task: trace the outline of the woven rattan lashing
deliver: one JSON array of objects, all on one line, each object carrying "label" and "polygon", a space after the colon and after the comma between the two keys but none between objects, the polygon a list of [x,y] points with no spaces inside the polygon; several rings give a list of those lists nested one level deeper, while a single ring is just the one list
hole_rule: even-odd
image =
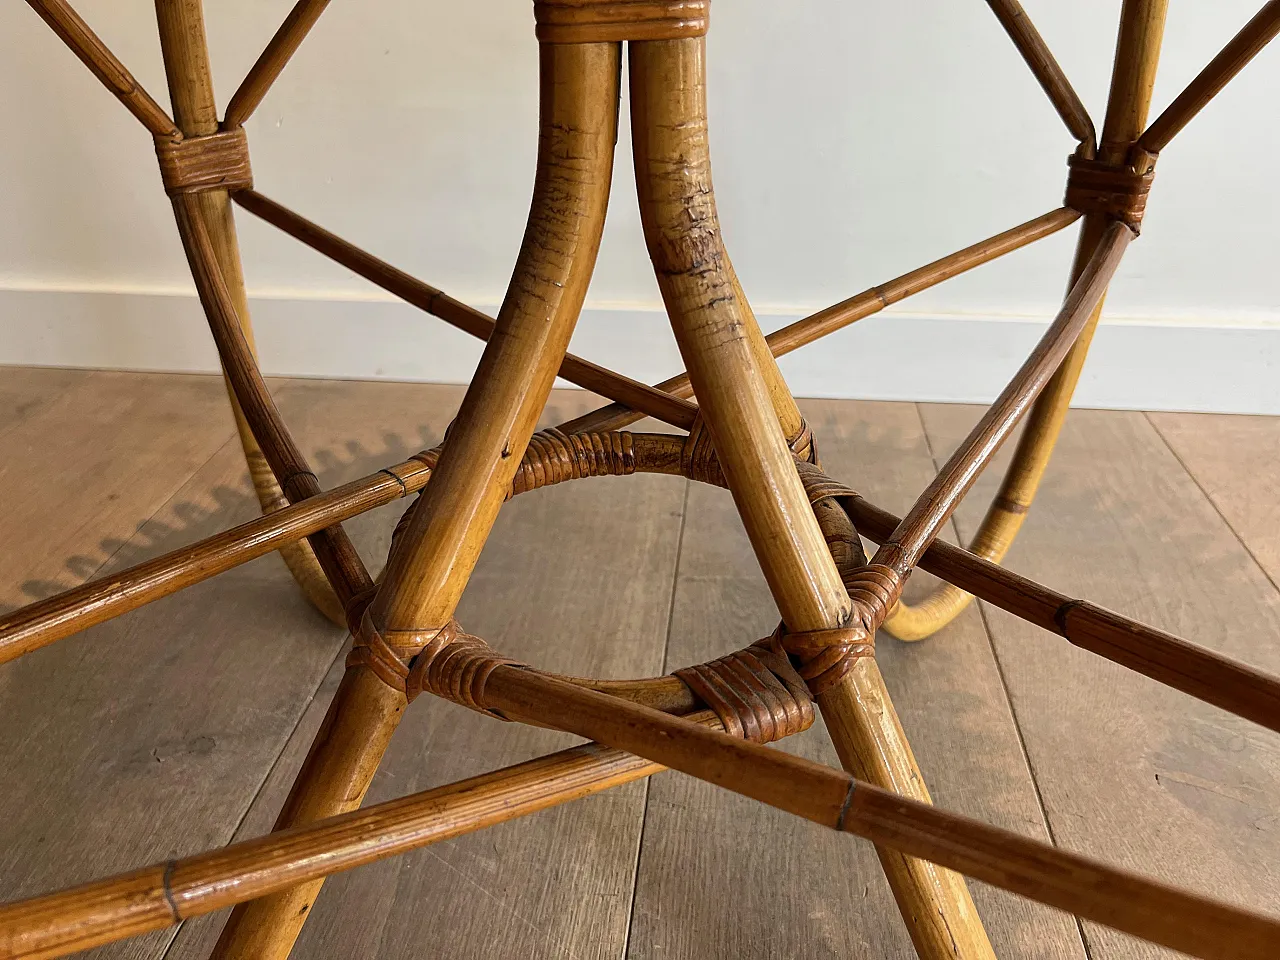
[{"label": "woven rattan lashing", "polygon": [[[329,0],[298,0],[218,120],[201,0],[156,0],[172,119],[64,0],[27,1],[149,132],[232,393],[243,445],[266,517],[0,618],[0,660],[12,658],[279,548],[313,603],[353,629],[354,645],[327,718],[277,821],[282,833],[0,909],[0,955],[58,956],[236,904],[213,956],[285,958],[327,874],[637,779],[668,765],[807,819],[873,840],[916,950],[926,960],[989,960],[994,955],[959,871],[1097,922],[1200,957],[1269,960],[1280,953],[1280,924],[931,807],[928,792],[874,658],[875,628],[908,619],[914,639],[936,631],[974,594],[1097,655],[1262,725],[1280,731],[1280,680],[1224,656],[1027,580],[997,566],[1031,504],[1065,416],[1112,275],[1141,225],[1156,155],[1280,30],[1280,0],[1270,0],[1144,132],[1168,0],[1124,0],[1106,114],[1096,145],[1093,121],[1018,0],[987,0],[1075,140],[1065,205],[764,336],[726,252],[714,200],[706,112],[706,0],[536,0],[542,99],[538,160],[528,230],[504,309],[492,320],[253,192],[244,124],[317,21]],[[681,476],[729,487],[784,622],[770,638],[674,675],[634,681],[568,680],[512,661],[459,628],[452,613],[503,499],[567,480],[639,472]],[[1069,295],[1049,333],[901,521],[820,472],[815,445],[773,358],[1062,228],[1083,221]],[[230,197],[251,211],[411,303],[489,342],[446,446],[325,493],[281,419],[256,363]],[[688,372],[652,387],[565,353],[597,255],[613,171],[623,42],[627,43],[636,180],[646,241]],[[355,812],[407,703],[426,691],[498,718],[553,727],[600,741],[371,810]],[[935,539],[957,504],[1023,416],[1027,421],[1013,464],[970,553]],[[376,587],[339,523],[376,506],[426,490],[397,528],[389,567]],[[616,402],[552,431],[532,433],[557,372]],[[818,708],[848,773],[753,744],[792,734],[812,724]],[[917,562],[955,584],[913,611],[898,596]],[[646,414],[688,431],[690,436],[610,433]],[[868,564],[858,533],[882,543]]]},{"label": "woven rattan lashing", "polygon": [[704,36],[708,28],[710,0],[535,0],[536,36],[544,43],[585,43],[674,40]]},{"label": "woven rattan lashing", "polygon": [[243,128],[237,127],[208,135],[173,140],[162,138],[156,139],[156,154],[165,191],[170,195],[218,190],[240,190],[253,188],[253,180],[246,135]]},{"label": "woven rattan lashing", "polygon": [[1116,165],[1074,155],[1069,158],[1069,175],[1066,188],[1065,205],[1084,214],[1122,222],[1136,234],[1140,233],[1148,197],[1154,178],[1154,169],[1149,169],[1141,173],[1126,164]]}]

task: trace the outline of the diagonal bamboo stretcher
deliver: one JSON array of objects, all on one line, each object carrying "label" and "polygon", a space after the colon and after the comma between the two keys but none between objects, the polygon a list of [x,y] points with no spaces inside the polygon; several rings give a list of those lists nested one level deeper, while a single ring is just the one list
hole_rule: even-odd
[{"label": "diagonal bamboo stretcher", "polygon": [[[166,191],[219,355],[264,517],[0,618],[1,663],[276,550],[314,602],[354,634],[346,673],[273,834],[0,908],[0,957],[52,957],[145,932],[235,904],[214,956],[287,957],[326,875],[578,798],[670,767],[874,843],[917,953],[926,959],[994,956],[961,873],[1197,957],[1260,958],[1280,954],[1280,923],[934,808],[873,658],[878,627],[910,640],[934,633],[976,595],[1120,665],[1280,733],[1280,678],[1023,578],[999,566],[1031,503],[1068,408],[1111,279],[1139,229],[1158,153],[1280,30],[1280,0],[1271,0],[1145,131],[1167,0],[1125,0],[1102,135],[1017,0],[987,0],[1076,142],[1064,206],[767,335],[757,325],[720,238],[707,146],[704,47],[709,0],[535,0],[542,106],[534,197],[524,242],[502,310],[492,319],[350,244],[253,190],[244,126],[329,2],[299,0],[231,99],[218,122],[200,0],[156,0],[173,116],[169,117],[64,0],[27,1],[153,137]],[[783,619],[772,636],[717,660],[644,681],[562,678],[504,658],[455,624],[453,611],[504,499],[567,480],[638,472],[666,473],[729,488]],[[1064,307],[1012,380],[903,519],[884,512],[820,471],[813,441],[774,359],[918,292],[1082,220],[1079,247]],[[445,444],[336,489],[324,492],[275,408],[254,356],[231,201],[404,300],[487,342],[480,365]],[[651,387],[566,353],[596,259],[612,177],[623,50],[628,55],[635,169],[646,241],[687,372]],[[499,719],[550,726],[596,741],[463,782],[357,811],[403,709],[425,691]],[[1003,485],[969,551],[937,542],[938,533],[1015,425],[1027,425]],[[376,586],[340,523],[411,493],[418,495],[397,528],[386,570]],[[532,432],[557,374],[607,397],[614,403],[549,431]],[[820,709],[846,772],[832,770],[762,746],[808,727]],[[916,565],[937,573],[948,585],[916,608],[900,603],[901,588]],[[646,415],[685,430],[687,437],[620,430]],[[859,535],[880,544],[868,562]]]}]

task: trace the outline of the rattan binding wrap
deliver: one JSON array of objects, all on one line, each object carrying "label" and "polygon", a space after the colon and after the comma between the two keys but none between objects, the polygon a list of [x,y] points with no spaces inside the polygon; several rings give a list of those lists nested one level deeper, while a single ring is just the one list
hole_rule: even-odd
[{"label": "rattan binding wrap", "polygon": [[366,609],[345,665],[367,667],[389,686],[403,690],[409,702],[425,691],[498,719],[506,719],[484,706],[484,683],[497,666],[519,662],[495,654],[485,641],[466,633],[452,620],[438,629],[420,632],[382,633],[375,627]]},{"label": "rattan binding wrap", "polygon": [[768,641],[760,641],[746,648],[710,662],[681,669],[674,672],[701,701],[714,710],[730,734],[758,742],[772,742],[802,731],[812,725],[815,715],[813,703],[802,677],[798,675],[781,649]]},{"label": "rattan binding wrap", "polygon": [[1107,164],[1095,159],[1073,156],[1068,159],[1069,173],[1064,204],[1086,215],[1099,215],[1125,223],[1135,234],[1139,233],[1154,175],[1153,169],[1140,174],[1130,167]]},{"label": "rattan binding wrap", "polygon": [[253,188],[253,180],[246,135],[243,128],[239,127],[204,136],[184,138],[177,141],[159,138],[154,143],[164,189],[168,195],[200,192],[219,189],[240,190]]},{"label": "rattan binding wrap", "polygon": [[685,39],[704,36],[708,29],[710,0],[535,0],[536,36],[543,43],[586,43]]}]

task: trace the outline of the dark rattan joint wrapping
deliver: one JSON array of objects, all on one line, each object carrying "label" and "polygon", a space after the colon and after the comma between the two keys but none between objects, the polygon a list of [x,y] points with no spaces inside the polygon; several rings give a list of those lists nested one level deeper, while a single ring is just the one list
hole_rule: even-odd
[{"label": "dark rattan joint wrapping", "polygon": [[346,662],[347,667],[364,666],[371,670],[387,685],[403,691],[410,702],[423,692],[428,692],[498,719],[506,719],[487,708],[484,699],[485,684],[492,671],[499,666],[519,663],[498,655],[481,639],[464,633],[455,621],[451,620],[439,629],[420,632],[395,631],[384,634],[376,628],[366,609]]},{"label": "dark rattan joint wrapping", "polygon": [[1154,175],[1153,169],[1139,175],[1132,167],[1106,164],[1097,160],[1074,156],[1069,159],[1069,173],[1064,204],[1086,215],[1099,215],[1125,223],[1135,234],[1139,233]]},{"label": "dark rattan joint wrapping", "polygon": [[156,139],[156,152],[165,191],[170,195],[208,191],[217,189],[240,190],[253,188],[253,181],[246,135],[243,128],[239,127],[205,136],[186,138],[177,141]]},{"label": "dark rattan joint wrapping", "polygon": [[766,640],[711,662],[680,669],[674,674],[685,682],[693,693],[717,714],[730,734],[758,742],[772,742],[805,730],[814,722],[815,710],[803,678],[795,671],[783,649]]},{"label": "dark rattan joint wrapping", "polygon": [[587,43],[686,39],[705,35],[708,28],[710,0],[535,0],[536,36],[543,43]]}]

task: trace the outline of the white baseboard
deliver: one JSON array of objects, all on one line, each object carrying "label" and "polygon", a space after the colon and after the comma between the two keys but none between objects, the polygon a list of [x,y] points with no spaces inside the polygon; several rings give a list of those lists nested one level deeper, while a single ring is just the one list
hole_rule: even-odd
[{"label": "white baseboard", "polygon": [[[990,401],[1029,351],[1050,318],[999,318],[893,312],[874,316],[781,360],[796,395],[813,397],[971,402]],[[1198,324],[1181,321],[1105,321],[1098,333],[1076,397],[1077,406],[1261,414],[1280,414],[1280,323]],[[59,366],[209,373],[217,369],[216,355],[193,294],[177,293],[0,289],[0,364]],[[264,370],[271,375],[458,383],[468,381],[482,349],[477,341],[398,302],[376,299],[260,297],[250,303]],[[683,367],[663,315],[658,309],[588,308],[572,344],[578,354],[648,382],[657,382]],[[767,330],[796,318],[778,314],[759,317]]]}]

